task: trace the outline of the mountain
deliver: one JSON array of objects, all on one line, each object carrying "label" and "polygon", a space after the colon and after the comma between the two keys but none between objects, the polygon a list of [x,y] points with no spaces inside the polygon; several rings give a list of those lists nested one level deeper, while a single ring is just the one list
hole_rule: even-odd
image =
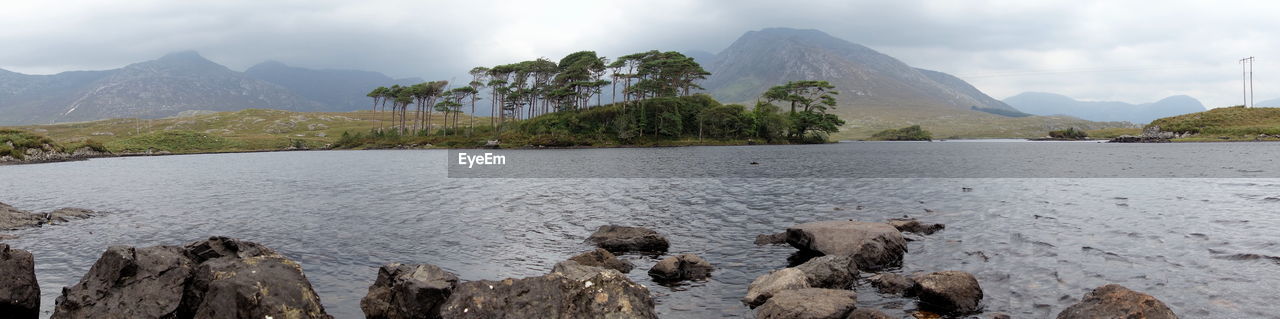
[{"label": "mountain", "polygon": [[[192,51],[167,54],[159,59],[131,64],[121,68],[101,71],[72,71],[49,75],[32,75],[0,70],[0,125],[87,121],[111,118],[153,118],[173,116],[186,111],[231,111],[249,108],[266,108],[299,111],[339,111],[362,110],[368,107],[365,96],[370,87],[403,83],[414,79],[395,80],[375,72],[340,70],[312,70],[289,67],[279,63],[265,63],[254,67],[251,72],[238,72],[211,61]],[[342,87],[355,84],[360,87]]]},{"label": "mountain", "polygon": [[317,70],[289,66],[277,61],[268,61],[252,66],[244,72],[250,77],[280,85],[307,99],[321,103],[320,111],[346,111],[363,109],[371,100],[365,96],[373,87],[388,86],[395,84],[408,85],[424,82],[421,78],[394,79],[378,72],[354,70],[324,69]]},{"label": "mountain", "polygon": [[854,107],[943,107],[968,110],[974,107],[1017,112],[1014,108],[981,92],[961,79],[939,72],[914,68],[894,58],[866,47],[834,37],[820,31],[782,28],[772,28],[746,33],[727,48],[713,57],[707,70],[713,74],[701,85],[722,101],[752,101],[768,88],[788,81],[818,79],[829,81],[839,89],[841,102]]},{"label": "mountain", "polygon": [[1095,121],[1126,121],[1134,123],[1148,123],[1155,119],[1184,114],[1205,111],[1205,107],[1197,100],[1191,97],[1183,95],[1171,96],[1156,102],[1140,104],[1134,104],[1110,101],[1079,101],[1069,97],[1057,94],[1036,92],[1026,92],[1012,97],[1006,98],[1005,102],[1029,113],[1043,115],[1067,115]]},{"label": "mountain", "polygon": [[1260,102],[1256,102],[1255,105],[1261,107],[1280,107],[1280,98],[1276,98],[1276,99],[1267,100]]},{"label": "mountain", "polygon": [[1063,116],[1030,116],[1003,102],[989,96],[960,78],[945,73],[912,67],[894,58],[864,46],[834,37],[820,31],[779,28],[770,28],[746,33],[702,65],[713,74],[701,84],[709,94],[726,103],[752,103],[769,87],[797,80],[827,80],[839,90],[837,107],[832,112],[847,121],[834,138],[849,139],[866,138],[881,130],[919,124],[939,138],[1026,137],[1044,136],[1048,131],[1069,128],[1091,129],[1133,126],[1126,123],[1104,123]]}]

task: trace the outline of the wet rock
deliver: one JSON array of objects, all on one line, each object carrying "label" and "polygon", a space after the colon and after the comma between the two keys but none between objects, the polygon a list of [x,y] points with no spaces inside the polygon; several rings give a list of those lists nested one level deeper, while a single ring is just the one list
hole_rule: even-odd
[{"label": "wet rock", "polygon": [[655,231],[646,228],[610,225],[606,225],[598,228],[586,241],[614,253],[636,252],[649,253],[661,253],[666,252],[669,246],[668,240]]},{"label": "wet rock", "polygon": [[748,287],[748,291],[742,302],[753,308],[762,305],[776,294],[782,291],[788,290],[810,288],[806,274],[801,270],[794,268],[785,268],[757,277]]},{"label": "wet rock", "polygon": [[707,278],[714,269],[710,263],[698,256],[693,254],[680,254],[682,255],[668,257],[661,260],[647,272],[656,281],[702,280]]},{"label": "wet rock", "polygon": [[604,249],[598,249],[571,257],[568,259],[583,265],[601,267],[616,270],[623,273],[627,273],[633,269],[634,265],[628,261],[618,259],[615,255]]},{"label": "wet rock", "polygon": [[0,314],[7,318],[38,318],[39,314],[40,294],[34,271],[34,260],[32,254],[24,250],[18,249],[12,249],[6,244],[0,243],[0,282]]},{"label": "wet rock", "polygon": [[762,234],[757,236],[754,242],[755,245],[775,245],[786,244],[786,232],[779,232],[781,233],[769,234]]},{"label": "wet rock", "polygon": [[850,289],[856,282],[858,273],[857,266],[851,257],[845,256],[824,256],[811,259],[803,264],[795,267],[805,273],[809,286],[817,288]]},{"label": "wet rock", "polygon": [[945,228],[945,224],[922,223],[913,218],[896,218],[888,220],[888,223],[900,231],[905,232],[909,232],[927,235],[932,234]]},{"label": "wet rock", "polygon": [[47,213],[33,213],[17,209],[4,203],[0,203],[0,230],[11,230],[32,227],[37,227],[47,224],[55,224],[67,222],[73,220],[87,218],[96,213],[95,211],[78,208],[63,208]]},{"label": "wet rock", "polygon": [[901,295],[909,291],[916,284],[912,279],[902,275],[890,273],[881,273],[867,278],[871,285],[877,289],[881,293],[888,294]]},{"label": "wet rock", "polygon": [[1142,319],[1174,319],[1178,318],[1164,303],[1149,295],[1140,292],[1136,292],[1122,286],[1114,284],[1110,284],[1097,288],[1086,294],[1080,302],[1065,309],[1056,317],[1060,319],[1111,318]]},{"label": "wet rock", "polygon": [[901,232],[889,224],[852,221],[825,221],[796,225],[787,229],[787,242],[798,249],[815,252],[824,255],[840,255],[852,257],[861,270],[872,271],[901,265],[902,257],[907,251],[906,242]]},{"label": "wet rock", "polygon": [[178,316],[185,286],[194,269],[194,264],[181,247],[171,246],[161,246],[138,248],[123,246],[112,246],[105,251],[78,284],[63,288],[62,294],[56,300],[56,306],[52,318],[106,318],[114,316],[120,318],[161,318]]},{"label": "wet rock", "polygon": [[819,288],[807,288],[803,289],[781,291],[771,298],[757,310],[757,318],[762,319],[784,318],[789,319],[828,319],[843,319],[851,312],[856,309],[857,298],[855,292],[848,290],[827,289]]},{"label": "wet rock", "polygon": [[367,318],[377,319],[440,318],[440,308],[447,300],[459,280],[456,276],[436,266],[427,264],[405,264],[394,263],[381,266],[375,283],[369,287],[368,293],[361,301],[361,308]]},{"label": "wet rock", "polygon": [[862,309],[856,309],[849,313],[846,319],[896,319],[880,311],[872,309],[860,308]]},{"label": "wet rock", "polygon": [[[654,308],[654,303],[648,289],[627,279],[623,274],[614,270],[582,265],[572,261],[560,262],[560,270],[543,276],[496,281],[484,280],[460,283],[441,310],[441,316],[445,318],[527,318],[532,316],[547,318],[657,318]],[[564,271],[578,273],[571,275]]]},{"label": "wet rock", "polygon": [[996,312],[998,313],[993,313],[989,314],[988,318],[991,319],[1009,319],[1013,318],[1008,314],[1002,313]]},{"label": "wet rock", "polygon": [[946,314],[966,314],[980,311],[980,302],[983,297],[983,292],[976,278],[970,273],[959,271],[943,271],[916,275],[911,278],[916,284],[911,291],[920,301],[920,308]]},{"label": "wet rock", "polygon": [[268,316],[283,318],[332,318],[327,315],[298,264],[261,245],[223,237],[214,237],[182,246],[159,246],[140,248],[121,246],[109,247],[77,285],[64,288],[61,296],[57,299],[53,318],[263,318]]}]

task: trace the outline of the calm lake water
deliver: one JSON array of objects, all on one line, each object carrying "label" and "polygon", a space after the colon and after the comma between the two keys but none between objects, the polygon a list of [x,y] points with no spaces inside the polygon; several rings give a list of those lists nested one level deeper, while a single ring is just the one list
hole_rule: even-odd
[{"label": "calm lake water", "polygon": [[[804,222],[837,219],[878,220],[905,215],[948,225],[946,230],[910,243],[901,272],[961,270],[976,274],[985,292],[985,310],[1012,314],[1015,318],[1050,318],[1094,287],[1113,282],[1157,296],[1184,318],[1274,318],[1280,315],[1275,289],[1280,283],[1280,252],[1280,168],[1271,159],[1280,158],[1280,143],[1122,145],[1087,143],[892,143],[856,142],[831,145],[496,151],[509,157],[500,170],[477,175],[499,178],[457,178],[469,174],[445,165],[457,156],[447,151],[329,151],[120,158],[19,166],[0,166],[0,202],[37,212],[71,205],[112,213],[63,225],[13,232],[21,237],[7,243],[34,252],[46,317],[62,287],[76,283],[108,245],[178,245],[213,235],[225,235],[262,243],[300,262],[329,312],[338,318],[362,318],[359,304],[381,263],[434,263],[469,280],[533,276],[547,273],[554,263],[591,248],[582,242],[596,227],[610,223],[650,227],[671,239],[671,253],[697,253],[719,267],[710,280],[671,288],[654,284],[645,273],[657,260],[625,255],[639,266],[628,277],[651,288],[663,318],[752,316],[752,312],[739,302],[752,278],[786,266],[791,247],[752,245],[753,237]],[[880,309],[898,317],[916,307],[910,299],[881,296],[865,285],[858,287],[859,306]]]}]

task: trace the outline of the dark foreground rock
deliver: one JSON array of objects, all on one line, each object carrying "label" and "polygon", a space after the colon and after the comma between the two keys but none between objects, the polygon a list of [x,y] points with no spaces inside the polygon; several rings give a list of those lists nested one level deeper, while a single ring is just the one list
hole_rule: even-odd
[{"label": "dark foreground rock", "polygon": [[786,244],[786,232],[779,232],[781,233],[769,234],[762,234],[757,236],[754,242],[755,245],[775,245]]},{"label": "dark foreground rock", "polygon": [[895,219],[890,219],[888,223],[900,231],[905,232],[911,232],[920,234],[929,235],[941,230],[945,229],[945,224],[923,223],[913,218],[897,218]]},{"label": "dark foreground rock", "polygon": [[794,268],[803,271],[809,286],[817,288],[848,289],[852,287],[856,282],[858,273],[857,265],[850,256],[823,256],[812,259]]},{"label": "dark foreground rock", "polygon": [[907,292],[914,287],[916,283],[911,279],[902,275],[890,273],[881,273],[868,278],[868,280],[872,286],[876,288],[878,292],[886,294],[901,295]]},{"label": "dark foreground rock", "polygon": [[627,279],[624,275],[614,270],[581,265],[571,260],[557,264],[557,269],[550,274],[542,276],[496,281],[484,280],[461,283],[456,287],[448,301],[441,309],[441,317],[447,318],[656,318],[653,301],[648,289]]},{"label": "dark foreground rock", "polygon": [[39,287],[35,277],[34,268],[34,260],[32,254],[24,250],[18,249],[12,249],[6,244],[0,243],[0,313],[6,318],[38,318],[39,312],[40,296]]},{"label": "dark foreground rock", "polygon": [[664,281],[669,282],[687,280],[702,280],[708,278],[714,269],[713,265],[695,254],[682,254],[668,257],[661,260],[647,272],[656,281]]},{"label": "dark foreground rock", "polygon": [[846,319],[896,319],[880,311],[872,309],[861,308],[850,312]]},{"label": "dark foreground rock", "polygon": [[814,288],[781,291],[771,298],[757,310],[757,319],[842,319],[855,309],[857,300],[856,295],[853,291],[845,290]]},{"label": "dark foreground rock", "polygon": [[762,305],[779,292],[789,290],[810,288],[806,274],[801,270],[794,268],[785,268],[757,277],[748,287],[747,295],[743,298],[742,302],[752,308]]},{"label": "dark foreground rock", "polygon": [[920,305],[922,309],[945,314],[969,314],[981,310],[980,303],[983,297],[983,292],[978,282],[974,276],[968,273],[959,271],[944,271],[917,275],[910,278],[916,283],[911,292],[920,300]]},{"label": "dark foreground rock", "polygon": [[53,318],[266,318],[329,318],[314,291],[297,263],[260,244],[223,237],[213,237],[181,246],[159,246],[139,248],[120,246],[110,246],[77,285],[64,288],[57,300]]},{"label": "dark foreground rock", "polygon": [[1163,302],[1149,295],[1140,292],[1136,292],[1122,286],[1114,284],[1110,284],[1097,288],[1086,294],[1080,302],[1065,309],[1056,317],[1060,319],[1113,318],[1138,319],[1174,319],[1178,318]]},{"label": "dark foreground rock", "polygon": [[33,213],[17,209],[4,203],[0,203],[0,230],[11,230],[32,227],[38,227],[47,224],[55,224],[64,223],[73,220],[87,218],[97,213],[89,209],[75,208],[63,208],[46,213]]},{"label": "dark foreground rock", "polygon": [[574,261],[582,265],[613,269],[623,273],[628,273],[635,267],[629,261],[618,259],[615,255],[604,249],[598,247],[598,249],[571,257],[569,260]]},{"label": "dark foreground rock", "polygon": [[447,300],[458,283],[458,277],[434,265],[424,264],[405,264],[393,263],[380,267],[376,282],[368,288],[368,293],[361,301],[361,308],[367,319],[395,319],[440,318],[440,308]]},{"label": "dark foreground rock", "polygon": [[665,253],[670,245],[667,239],[655,231],[646,228],[610,225],[606,225],[598,228],[586,241],[614,253],[638,252],[643,253]]},{"label": "dark foreground rock", "polygon": [[903,255],[907,252],[906,242],[901,232],[890,224],[852,221],[826,221],[796,225],[787,229],[787,242],[798,249],[824,255],[838,255],[851,257],[861,270],[872,271],[901,265]]}]

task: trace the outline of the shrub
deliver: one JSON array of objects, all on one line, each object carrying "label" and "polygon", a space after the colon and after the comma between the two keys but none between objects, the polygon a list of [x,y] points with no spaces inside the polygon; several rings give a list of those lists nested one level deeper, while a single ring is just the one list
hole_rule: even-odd
[{"label": "shrub", "polygon": [[888,129],[877,133],[872,136],[872,139],[876,140],[893,141],[929,141],[933,139],[931,133],[923,129],[918,125],[912,125],[912,126],[896,129]]},{"label": "shrub", "polygon": [[1057,130],[1049,132],[1049,136],[1053,138],[1064,139],[1072,139],[1076,140],[1085,139],[1089,136],[1087,133],[1081,130],[1079,130],[1073,127],[1071,127],[1065,130]]}]

